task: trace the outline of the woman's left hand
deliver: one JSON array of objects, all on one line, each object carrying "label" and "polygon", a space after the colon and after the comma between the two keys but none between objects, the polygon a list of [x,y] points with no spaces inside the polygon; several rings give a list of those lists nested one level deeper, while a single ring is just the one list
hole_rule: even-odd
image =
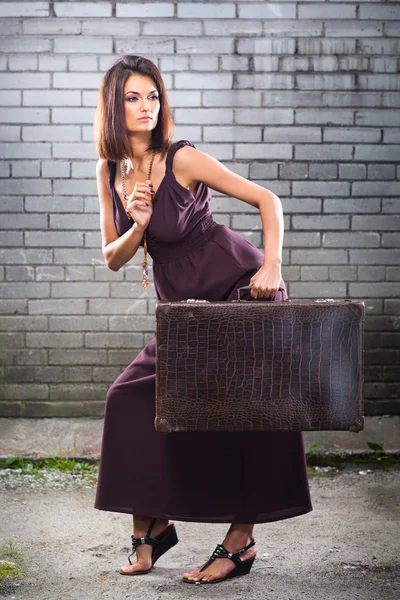
[{"label": "woman's left hand", "polygon": [[263,265],[251,278],[249,284],[253,287],[249,294],[254,298],[258,298],[274,296],[278,290],[282,278],[281,271],[281,265],[278,263],[263,264]]}]

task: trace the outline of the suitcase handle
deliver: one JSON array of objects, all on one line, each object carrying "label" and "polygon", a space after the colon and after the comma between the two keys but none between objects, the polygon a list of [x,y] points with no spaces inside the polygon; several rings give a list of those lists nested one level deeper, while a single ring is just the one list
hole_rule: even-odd
[{"label": "suitcase handle", "polygon": [[[253,286],[249,285],[247,286],[243,286],[237,289],[238,293],[238,301],[246,302],[246,300],[243,300],[240,296],[241,291],[244,290],[251,290]],[[277,292],[276,293],[280,291],[284,292],[284,289],[279,287]],[[275,297],[275,293],[274,296],[267,298],[267,300],[273,300],[271,299]]]}]

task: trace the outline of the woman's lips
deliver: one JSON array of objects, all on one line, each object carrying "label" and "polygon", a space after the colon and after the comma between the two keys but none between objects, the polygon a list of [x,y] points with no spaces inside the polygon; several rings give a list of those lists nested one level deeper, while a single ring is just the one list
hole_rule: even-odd
[{"label": "woman's lips", "polygon": [[138,120],[151,120],[151,117],[144,117],[140,119]]}]

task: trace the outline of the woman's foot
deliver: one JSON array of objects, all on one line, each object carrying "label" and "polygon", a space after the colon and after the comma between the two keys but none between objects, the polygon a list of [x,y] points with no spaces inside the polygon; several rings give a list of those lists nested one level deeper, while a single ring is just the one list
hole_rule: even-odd
[{"label": "woman's foot", "polygon": [[[201,569],[207,561],[201,566],[189,572],[183,574],[184,579],[191,581],[210,581],[222,578],[227,575],[230,571],[234,570],[236,566],[232,560],[227,558],[216,558],[203,572]],[[228,533],[224,539],[223,544],[228,552],[236,553],[246,546],[253,540],[252,532],[246,536],[233,532]],[[240,556],[240,560],[245,561],[256,556],[256,546],[254,545]]]},{"label": "woman's foot", "polygon": [[[136,549],[136,554],[131,558],[132,566],[129,562],[119,569],[121,574],[131,574],[139,572],[148,572],[152,567],[152,557],[153,547],[149,544],[141,544]],[[150,517],[135,517],[134,534],[135,537],[145,537],[152,518]],[[169,520],[158,519],[157,520],[151,532],[150,537],[154,538],[162,533],[169,526]]]}]

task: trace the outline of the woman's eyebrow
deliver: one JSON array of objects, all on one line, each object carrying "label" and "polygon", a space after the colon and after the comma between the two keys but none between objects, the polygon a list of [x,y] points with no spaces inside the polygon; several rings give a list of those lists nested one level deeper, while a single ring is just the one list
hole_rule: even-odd
[{"label": "woman's eyebrow", "polygon": [[[124,95],[130,94],[128,93],[133,93],[138,95],[140,96],[142,95],[138,92],[134,91],[129,91]],[[150,91],[149,94],[154,92],[158,92],[156,91],[158,90],[154,89]]]}]

